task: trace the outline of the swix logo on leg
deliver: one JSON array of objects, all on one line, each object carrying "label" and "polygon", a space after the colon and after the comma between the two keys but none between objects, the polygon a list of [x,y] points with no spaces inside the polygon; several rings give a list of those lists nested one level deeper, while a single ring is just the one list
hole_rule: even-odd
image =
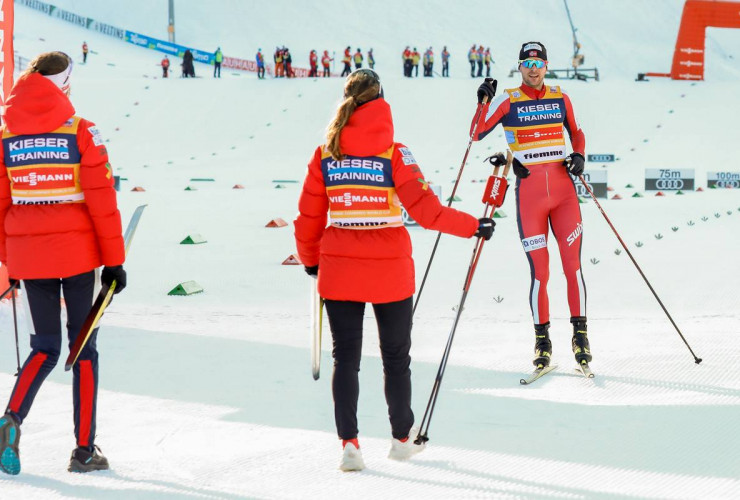
[{"label": "swix logo on leg", "polygon": [[578,238],[582,233],[583,230],[581,221],[577,225],[576,229],[571,233],[569,235],[567,238],[568,246],[572,246],[572,245]]}]

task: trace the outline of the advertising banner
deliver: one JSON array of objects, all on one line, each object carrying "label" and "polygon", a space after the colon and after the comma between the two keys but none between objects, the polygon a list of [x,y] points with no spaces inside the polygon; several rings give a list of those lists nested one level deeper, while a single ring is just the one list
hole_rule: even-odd
[{"label": "advertising banner", "polygon": [[645,191],[667,191],[688,190],[693,191],[695,188],[695,173],[694,169],[646,169],[645,178]]}]

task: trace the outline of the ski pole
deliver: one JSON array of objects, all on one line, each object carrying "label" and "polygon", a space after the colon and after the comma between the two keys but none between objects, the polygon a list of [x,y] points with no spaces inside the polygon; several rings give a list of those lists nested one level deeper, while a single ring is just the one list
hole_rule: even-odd
[{"label": "ski pole", "polygon": [[[447,207],[451,206],[457,189],[475,136],[477,131],[479,119],[483,109],[488,100],[488,96],[484,96],[481,104],[477,110],[474,119],[474,124],[464,156],[451,194],[447,203]],[[422,293],[442,234],[441,230],[437,236],[421,283],[416,298],[412,311],[412,318],[415,314],[415,311],[418,305]],[[497,85],[496,80],[486,77],[485,81],[493,82],[494,93]]]},{"label": "ski pole", "polygon": [[[452,328],[448,338],[433,386],[431,394],[414,444],[420,445],[428,441],[428,432],[439,391],[451,350],[453,340],[482,250],[485,240],[480,236],[476,242],[464,283],[462,295],[458,305]],[[503,155],[497,157],[495,161],[491,161],[494,165],[493,175],[489,178],[483,198],[485,204],[484,217],[492,217],[496,208],[502,206],[508,186],[506,179],[512,162],[512,153],[508,151],[504,172],[501,178],[498,174],[502,163]]]},{"label": "ski pole", "polygon": [[14,292],[11,296],[13,311],[14,328],[15,336],[15,340],[17,360],[17,371],[15,375],[17,377],[20,373],[20,358],[19,351],[18,328],[17,318],[16,299],[16,295]]},{"label": "ski pole", "polygon": [[697,357],[693,351],[682,333],[648,280],[625,243],[610,220],[582,175],[577,176],[586,189],[595,203],[597,207],[614,233],[634,265],[663,310],[692,355],[696,364],[701,363],[702,359]]}]

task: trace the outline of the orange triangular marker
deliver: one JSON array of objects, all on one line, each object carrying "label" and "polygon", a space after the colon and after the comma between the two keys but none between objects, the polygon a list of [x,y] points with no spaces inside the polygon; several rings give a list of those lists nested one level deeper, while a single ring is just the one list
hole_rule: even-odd
[{"label": "orange triangular marker", "polygon": [[136,186],[130,191],[137,192],[144,192],[145,190],[144,188],[140,186]]},{"label": "orange triangular marker", "polygon": [[616,194],[610,199],[615,200],[620,200],[623,198],[618,194]]},{"label": "orange triangular marker", "polygon": [[655,196],[666,196],[660,191],[658,191]]},{"label": "orange triangular marker", "polygon": [[699,187],[695,190],[698,192],[702,192],[705,190],[701,187]]},{"label": "orange triangular marker", "polygon": [[303,264],[300,261],[300,260],[296,254],[292,254],[282,262],[282,265],[299,265]]},{"label": "orange triangular marker", "polygon": [[284,227],[288,225],[282,218],[276,218],[271,220],[267,223],[265,227],[271,228]]},{"label": "orange triangular marker", "polygon": [[240,184],[235,184],[232,189],[244,189],[244,186]]}]

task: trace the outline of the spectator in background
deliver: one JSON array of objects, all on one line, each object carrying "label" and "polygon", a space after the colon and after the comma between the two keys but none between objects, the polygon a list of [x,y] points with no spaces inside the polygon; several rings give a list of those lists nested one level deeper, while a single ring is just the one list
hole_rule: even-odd
[{"label": "spectator in background", "polygon": [[484,53],[484,61],[486,68],[486,77],[490,77],[492,75],[490,74],[491,68],[491,63],[494,62],[492,59],[490,51],[490,47],[487,47]]},{"label": "spectator in background", "polygon": [[374,69],[375,59],[374,61],[373,50],[371,47],[368,52],[368,64],[370,69]]},{"label": "spectator in background", "polygon": [[363,60],[364,59],[360,48],[358,47],[356,52],[354,55],[354,59],[355,69],[361,69]]},{"label": "spectator in background", "polygon": [[483,75],[483,68],[484,50],[482,45],[480,45],[477,51],[476,58],[477,65],[478,69],[477,73],[477,77],[482,77]]},{"label": "spectator in background", "polygon": [[407,45],[402,55],[404,66],[404,77],[411,77],[412,65],[412,52]]},{"label": "spectator in background", "polygon": [[289,51],[289,49],[284,47],[283,50],[283,59],[286,77],[290,78],[295,76],[295,75],[292,69],[292,57]]},{"label": "spectator in background", "polygon": [[412,53],[412,64],[415,71],[415,76],[418,77],[418,66],[421,59],[420,53],[417,50],[415,46]]},{"label": "spectator in background", "polygon": [[328,50],[325,50],[324,52],[321,60],[323,68],[323,77],[329,77],[331,76],[330,69],[330,63],[334,60],[328,54]]},{"label": "spectator in background", "polygon": [[351,47],[347,46],[344,52],[344,55],[342,61],[344,64],[344,68],[341,75],[343,77],[348,76],[351,72]]},{"label": "spectator in background", "polygon": [[442,56],[442,77],[449,77],[449,60],[450,54],[448,51],[446,46],[443,47]]},{"label": "spectator in background", "polygon": [[183,60],[182,67],[183,77],[187,78],[190,77],[195,78],[194,65],[194,60],[192,52],[188,48],[183,55]]},{"label": "spectator in background", "polygon": [[425,53],[427,61],[426,71],[425,76],[429,77],[433,77],[433,73],[434,55],[432,47],[430,46]]},{"label": "spectator in background", "polygon": [[471,77],[475,77],[476,62],[477,54],[475,43],[469,50],[468,55],[468,59],[471,66]]},{"label": "spectator in background", "polygon": [[163,78],[168,78],[168,72],[170,64],[170,62],[167,55],[165,55],[161,62],[161,66],[163,71]]},{"label": "spectator in background", "polygon": [[83,64],[87,63],[86,62],[87,57],[89,49],[87,44],[86,41],[83,41],[82,48],[83,60]]},{"label": "spectator in background", "polygon": [[275,77],[278,78],[284,76],[283,55],[283,50],[277,46],[274,56],[275,70]]},{"label": "spectator in background", "polygon": [[316,50],[311,50],[309,58],[310,68],[309,77],[318,77],[318,58]]},{"label": "spectator in background", "polygon": [[258,79],[264,79],[265,75],[265,71],[264,56],[261,51],[261,48],[259,48],[257,53],[256,56]]},{"label": "spectator in background", "polygon": [[223,54],[219,46],[214,54],[214,78],[221,78],[221,66],[223,59]]}]

